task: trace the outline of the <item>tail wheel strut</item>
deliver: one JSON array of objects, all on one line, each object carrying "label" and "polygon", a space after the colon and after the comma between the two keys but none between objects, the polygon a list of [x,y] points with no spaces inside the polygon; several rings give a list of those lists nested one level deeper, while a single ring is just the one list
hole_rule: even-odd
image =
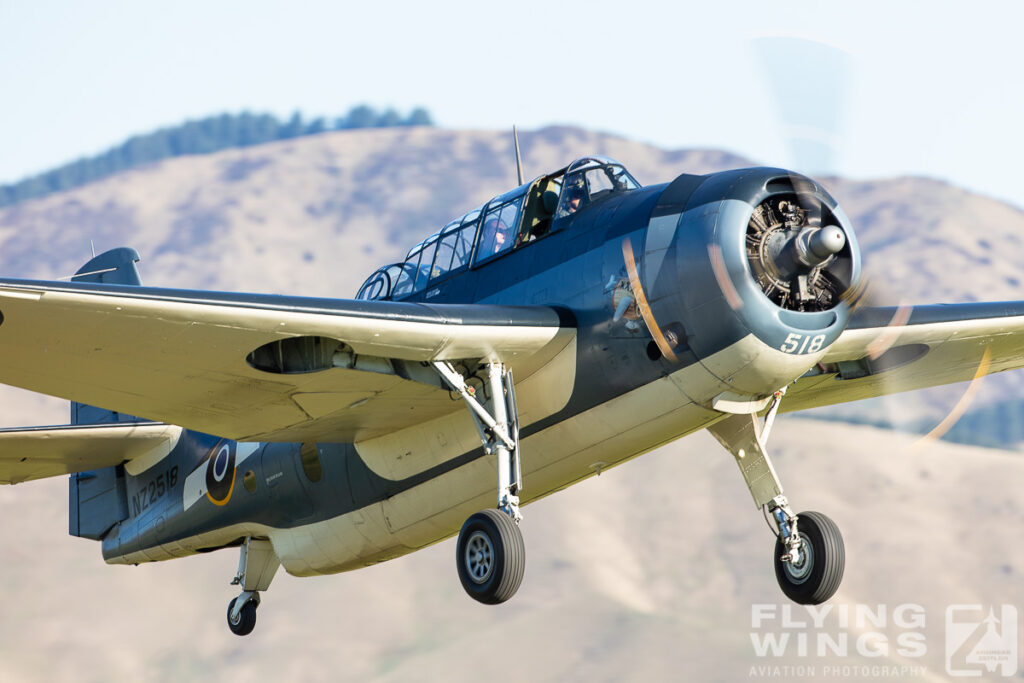
[{"label": "tail wheel strut", "polygon": [[248,537],[241,547],[238,571],[231,585],[241,585],[242,592],[229,603],[227,613],[228,628],[236,635],[243,636],[252,632],[256,623],[256,611],[260,603],[260,592],[267,590],[280,564],[269,540]]}]

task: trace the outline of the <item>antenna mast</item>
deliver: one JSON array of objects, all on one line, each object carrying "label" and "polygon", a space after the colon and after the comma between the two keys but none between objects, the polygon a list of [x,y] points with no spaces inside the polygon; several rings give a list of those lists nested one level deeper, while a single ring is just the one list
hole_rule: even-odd
[{"label": "antenna mast", "polygon": [[514,144],[516,157],[516,166],[518,182],[518,186],[524,183],[518,136],[516,126],[513,125]]}]

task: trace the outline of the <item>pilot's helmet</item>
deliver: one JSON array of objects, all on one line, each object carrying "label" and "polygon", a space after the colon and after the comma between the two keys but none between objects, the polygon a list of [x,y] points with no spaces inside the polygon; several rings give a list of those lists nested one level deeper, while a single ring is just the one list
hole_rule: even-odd
[{"label": "pilot's helmet", "polygon": [[576,173],[569,176],[566,180],[566,185],[565,190],[567,198],[573,199],[578,198],[582,199],[585,198],[586,190],[584,178],[582,173]]},{"label": "pilot's helmet", "polygon": [[485,231],[492,233],[507,232],[508,226],[499,218],[495,217],[486,221],[484,227]]},{"label": "pilot's helmet", "polygon": [[558,216],[565,216],[574,213],[581,208],[587,202],[587,193],[584,179],[582,173],[577,173],[568,176],[565,180]]},{"label": "pilot's helmet", "polygon": [[496,253],[505,249],[509,244],[509,228],[507,224],[499,218],[496,217],[486,220],[484,226],[485,235],[489,235],[490,248]]}]

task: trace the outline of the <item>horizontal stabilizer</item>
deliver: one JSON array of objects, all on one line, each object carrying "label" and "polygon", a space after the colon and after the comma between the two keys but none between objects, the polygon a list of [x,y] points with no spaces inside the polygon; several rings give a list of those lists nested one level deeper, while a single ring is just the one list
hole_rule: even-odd
[{"label": "horizontal stabilizer", "polygon": [[115,466],[126,461],[135,461],[141,471],[167,454],[174,448],[182,431],[180,427],[157,423],[125,423],[119,424],[54,426],[0,429],[0,484],[11,484],[43,478]]}]

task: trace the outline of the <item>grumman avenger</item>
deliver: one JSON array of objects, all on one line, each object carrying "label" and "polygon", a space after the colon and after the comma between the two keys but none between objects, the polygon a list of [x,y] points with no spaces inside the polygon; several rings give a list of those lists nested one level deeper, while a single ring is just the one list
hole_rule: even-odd
[{"label": "grumman avenger", "polygon": [[225,548],[239,548],[238,594],[227,607],[228,627],[239,636],[253,631],[260,598],[280,566],[298,577],[345,572],[395,558],[457,534],[456,570],[466,592],[481,603],[502,603],[517,592],[526,567],[520,507],[687,434],[707,428],[734,458],[755,502],[774,524],[774,569],[783,593],[796,603],[819,604],[835,594],[844,573],[844,543],[835,524],[820,512],[793,512],[765,447],[775,414],[962,380],[1024,365],[1024,302],[920,306],[910,309],[857,307],[862,261],[850,222],[824,187],[807,177],[775,168],[746,168],[641,187],[621,164],[604,157],[587,157],[517,187],[452,221],[410,250],[405,261],[375,271],[351,300],[145,288],[140,283],[135,250],[119,248],[94,257],[68,282],[0,279],[0,382],[71,400],[71,425],[0,430],[0,480],[9,484],[70,473],[70,534],[100,541],[107,563],[136,565]]}]

